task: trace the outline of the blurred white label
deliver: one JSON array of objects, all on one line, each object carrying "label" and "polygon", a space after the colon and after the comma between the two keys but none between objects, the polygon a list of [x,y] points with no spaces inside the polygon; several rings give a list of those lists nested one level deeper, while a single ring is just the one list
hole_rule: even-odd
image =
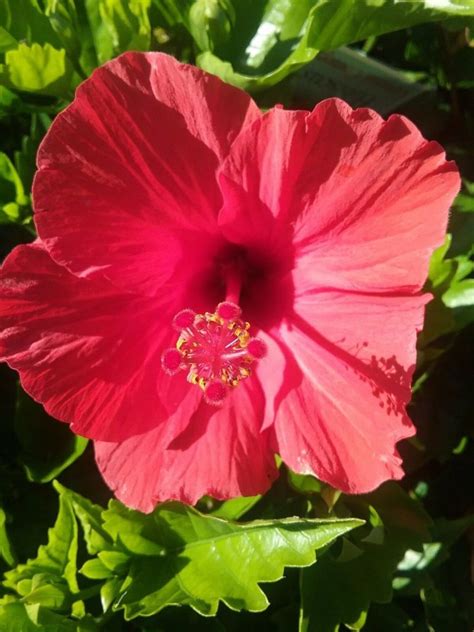
[{"label": "blurred white label", "polygon": [[430,92],[431,88],[419,84],[406,78],[403,73],[368,57],[363,53],[344,47],[333,51],[319,54],[317,58],[293,75],[290,81],[292,91],[296,100],[301,101],[310,106],[319,101],[331,97],[340,97],[354,107],[370,107],[382,114],[386,114],[426,92]]}]

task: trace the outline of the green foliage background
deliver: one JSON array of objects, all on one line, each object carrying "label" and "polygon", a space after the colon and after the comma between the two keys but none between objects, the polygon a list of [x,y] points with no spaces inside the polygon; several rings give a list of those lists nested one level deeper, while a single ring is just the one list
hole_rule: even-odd
[{"label": "green foliage background", "polygon": [[297,475],[281,467],[281,476],[266,496],[219,502],[204,497],[196,509],[168,502],[148,516],[127,509],[112,499],[98,475],[88,442],[53,420],[17,386],[16,375],[5,366],[0,367],[0,631],[5,632],[149,631],[199,629],[215,631],[254,630],[333,632],[338,630],[468,632],[473,629],[474,613],[471,567],[474,545],[474,501],[471,478],[473,458],[474,244],[474,0],[0,0],[0,247],[2,259],[14,245],[34,239],[30,192],[37,147],[56,114],[72,100],[75,89],[97,66],[126,50],[161,50],[199,66],[252,93],[265,108],[277,102],[300,108],[290,76],[322,52],[349,45],[400,70],[407,78],[431,89],[407,112],[427,135],[442,142],[461,169],[465,184],[453,207],[447,241],[433,256],[426,288],[435,296],[427,310],[426,325],[419,339],[419,360],[410,412],[418,427],[418,437],[401,445],[408,475],[401,484],[386,483],[370,495],[345,496],[312,478]]}]

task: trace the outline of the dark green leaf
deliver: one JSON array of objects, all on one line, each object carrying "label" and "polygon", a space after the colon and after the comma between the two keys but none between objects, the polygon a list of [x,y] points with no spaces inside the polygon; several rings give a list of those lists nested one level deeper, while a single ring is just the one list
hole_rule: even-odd
[{"label": "dark green leaf", "polygon": [[329,551],[314,566],[302,571],[302,607],[301,632],[337,632],[342,623],[354,630],[362,629],[371,602],[385,603],[390,601],[392,594],[392,578],[400,561],[407,550],[417,546],[430,537],[428,530],[429,519],[422,507],[395,484],[386,484],[376,492],[364,498],[373,506],[384,527],[382,532],[378,526],[367,536],[352,543],[344,539],[344,545],[338,557]]},{"label": "dark green leaf", "polygon": [[[44,44],[48,43],[56,47],[60,46],[60,41],[46,16],[42,13],[37,0],[0,0],[0,23],[2,30],[7,32],[9,36],[18,42],[23,41],[29,44],[35,43]],[[0,36],[0,42],[4,42],[7,40]],[[5,50],[14,46],[0,49]]]},{"label": "dark green leaf", "polygon": [[86,439],[71,432],[68,426],[51,418],[40,405],[20,389],[18,397],[15,421],[15,428],[21,448],[21,459],[26,469],[28,477],[32,481],[45,483],[52,480],[79,457],[84,451],[88,443]]},{"label": "dark green leaf", "polygon": [[71,593],[77,592],[78,588],[76,576],[76,561],[78,546],[78,530],[76,520],[70,502],[60,494],[59,501],[59,511],[55,524],[48,532],[48,540],[47,544],[40,546],[36,558],[28,560],[25,564],[20,564],[15,568],[5,573],[4,586],[23,595],[29,594],[30,590],[37,589],[40,584],[49,585],[55,577],[59,585],[62,581],[64,588],[68,588]]},{"label": "dark green leaf", "polygon": [[74,0],[46,0],[45,5],[45,13],[48,17],[52,27],[60,40],[62,47],[64,47],[72,60],[77,60],[80,56],[81,50],[80,29],[79,20],[76,7]]},{"label": "dark green leaf", "polygon": [[148,14],[148,10],[151,0],[85,0],[85,4],[99,63],[103,63],[122,52],[129,50],[148,50],[150,46],[151,29]]}]

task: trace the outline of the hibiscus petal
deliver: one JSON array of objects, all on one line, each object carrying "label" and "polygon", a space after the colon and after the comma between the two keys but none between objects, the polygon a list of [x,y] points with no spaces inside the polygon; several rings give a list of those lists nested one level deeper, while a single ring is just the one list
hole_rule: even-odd
[{"label": "hibiscus petal", "polygon": [[189,268],[192,250],[193,262],[210,249],[206,235],[216,234],[215,218],[221,203],[221,195],[216,182],[216,170],[234,138],[247,123],[259,116],[259,110],[248,95],[193,67],[181,64],[169,56],[158,53],[127,53],[97,70],[78,89],[74,102],[55,119],[39,150],[38,167],[33,189],[35,220],[39,234],[54,259],[78,275],[111,279],[117,287],[154,296],[180,265]]},{"label": "hibiscus petal", "polygon": [[424,305],[429,297],[368,296],[331,291],[307,296],[297,302],[291,326],[281,327],[280,338],[293,354],[293,365],[287,369],[286,395],[282,398],[276,416],[275,428],[280,455],[291,468],[301,473],[311,473],[335,487],[350,493],[363,493],[373,489],[385,479],[403,477],[402,464],[394,445],[401,439],[414,434],[414,428],[405,411],[405,407],[410,398],[410,384],[416,356],[416,331],[422,328]]},{"label": "hibiscus petal", "polygon": [[108,486],[114,490],[116,496],[128,506],[147,512],[151,512],[158,502],[173,498],[193,505],[205,494],[218,499],[224,499],[237,496],[249,496],[265,492],[277,474],[273,453],[269,445],[269,432],[261,433],[260,428],[263,412],[263,396],[257,380],[249,380],[236,388],[222,408],[218,408],[204,404],[198,388],[188,397],[185,407],[190,412],[183,427],[183,417],[179,415],[172,416],[166,426],[170,427],[176,424],[183,429],[179,436],[170,441],[169,433],[158,428],[120,443],[95,442],[95,450],[97,463]]},{"label": "hibiscus petal", "polygon": [[188,386],[183,376],[168,378],[161,369],[160,353],[170,342],[169,314],[164,315],[160,303],[156,300],[117,291],[113,285],[102,281],[77,278],[52,260],[42,244],[37,243],[18,247],[9,255],[0,271],[0,360],[5,360],[15,369],[19,371],[23,387],[54,417],[72,424],[75,433],[94,438],[118,441],[157,426],[178,406]]},{"label": "hibiscus petal", "polygon": [[447,211],[459,188],[459,176],[453,162],[446,162],[443,150],[437,143],[426,141],[414,125],[402,116],[394,115],[385,121],[373,111],[365,109],[353,110],[341,100],[331,99],[319,104],[312,113],[274,109],[255,122],[238,136],[221,170],[220,181],[226,203],[218,217],[228,239],[243,243],[280,241],[283,234],[291,232],[295,251],[296,267],[294,281],[296,289],[303,283],[318,288],[335,288],[365,291],[406,291],[412,293],[420,288],[426,277],[429,255],[442,241],[448,218]]}]

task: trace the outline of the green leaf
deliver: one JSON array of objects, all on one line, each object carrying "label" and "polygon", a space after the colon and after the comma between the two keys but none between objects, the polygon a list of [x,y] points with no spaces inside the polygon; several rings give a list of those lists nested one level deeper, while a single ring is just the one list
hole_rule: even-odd
[{"label": "green leaf", "polygon": [[76,7],[74,0],[46,0],[45,7],[45,13],[48,17],[51,24],[63,47],[65,48],[71,59],[78,59],[81,53],[81,44],[79,20]]},{"label": "green leaf", "polygon": [[230,39],[232,28],[235,23],[235,12],[231,0],[196,0],[190,7],[187,21],[190,32],[200,49],[205,50],[213,50],[218,47],[223,45]]},{"label": "green leaf", "polygon": [[36,154],[40,143],[51,122],[50,117],[44,113],[37,114],[33,113],[31,117],[30,134],[22,137],[20,149],[14,152],[14,160],[17,171],[25,190],[31,190],[34,174],[36,170]]},{"label": "green leaf", "polygon": [[18,47],[18,41],[4,28],[0,26],[0,52],[4,52],[11,49]]},{"label": "green leaf", "polygon": [[20,458],[26,470],[29,480],[43,483],[51,481],[76,460],[84,451],[88,444],[88,440],[72,433],[68,426],[53,419],[46,413],[43,407],[36,402],[20,389],[18,395],[15,422],[15,428],[21,448]]},{"label": "green leaf", "polygon": [[100,559],[96,558],[97,559],[87,560],[80,570],[81,574],[90,579],[98,580],[103,579],[109,579],[114,577],[113,573]]},{"label": "green leaf", "polygon": [[465,279],[450,286],[450,288],[444,293],[442,298],[445,305],[451,308],[474,305],[474,279]]},{"label": "green leaf", "polygon": [[374,506],[377,517],[381,517],[384,527],[381,538],[378,526],[367,536],[352,543],[344,538],[344,545],[338,557],[330,551],[324,555],[316,565],[302,571],[302,611],[300,632],[336,632],[343,623],[351,629],[360,630],[365,623],[370,602],[388,603],[392,596],[392,577],[400,561],[407,550],[417,546],[430,537],[428,530],[429,518],[417,501],[413,500],[396,484],[386,484],[373,494],[365,496],[365,500]]},{"label": "green leaf", "polygon": [[152,0],[85,0],[85,4],[99,63],[102,63],[127,50],[148,50],[150,46],[151,28],[148,16],[148,9]]},{"label": "green leaf", "polygon": [[[28,593],[33,594],[41,586],[51,586],[54,581],[58,587],[68,588],[71,593],[79,592],[76,575],[76,562],[78,546],[78,528],[71,504],[65,496],[59,495],[59,511],[54,526],[48,530],[48,540],[47,544],[40,546],[36,558],[28,560],[25,564],[20,564],[15,568],[5,573],[4,586],[28,598]],[[48,598],[53,597],[49,593]],[[32,602],[36,601],[32,597]]]},{"label": "green leaf", "polygon": [[304,475],[296,473],[288,469],[288,481],[292,488],[299,493],[304,494],[310,494],[308,495],[319,493],[321,492],[323,485],[320,481],[313,476],[309,475]]},{"label": "green leaf", "polygon": [[0,86],[0,118],[7,113],[9,109],[14,107],[18,105],[19,99],[18,95],[4,87],[5,86]]},{"label": "green leaf", "polygon": [[30,92],[53,96],[66,96],[70,88],[72,75],[72,67],[63,48],[59,50],[49,44],[41,45],[35,42],[31,46],[22,43],[16,49],[8,51],[5,56],[5,64],[0,66],[0,82],[7,87],[21,91]]},{"label": "green leaf", "polygon": [[13,566],[15,563],[15,555],[11,544],[9,540],[6,527],[7,517],[3,509],[0,506],[0,556],[9,566]]},{"label": "green leaf", "polygon": [[32,580],[23,580],[18,584],[17,588],[24,598],[25,602],[39,604],[49,609],[60,611],[66,611],[69,604],[70,597],[68,588],[61,581],[61,580],[53,575],[38,573],[33,576]]},{"label": "green leaf", "polygon": [[446,258],[452,242],[452,236],[447,233],[444,243],[434,251],[430,259],[429,272],[428,276],[432,289],[436,288],[442,285],[451,278],[454,272],[454,265],[452,260]]},{"label": "green leaf", "polygon": [[214,516],[216,517],[228,520],[237,520],[240,518],[259,502],[262,497],[260,496],[254,496],[252,497],[240,497],[228,500],[222,503],[220,507],[210,513]]},{"label": "green leaf", "polygon": [[68,489],[55,480],[53,484],[60,495],[70,503],[83,529],[87,550],[92,555],[112,547],[113,541],[109,534],[104,529],[102,514],[103,508],[80,495]]},{"label": "green leaf", "polygon": [[[474,2],[470,0],[459,2],[447,0],[441,3],[417,0],[338,0],[233,0],[236,17],[236,21],[232,39],[219,50],[202,49],[196,60],[202,68],[219,76],[228,82],[248,90],[256,90],[273,85],[314,58],[319,52],[332,49],[368,38],[429,21],[441,20],[453,16],[474,15]],[[180,2],[182,21],[186,24],[188,3]],[[204,44],[201,37],[197,44]]]},{"label": "green leaf", "polygon": [[393,584],[395,588],[404,590],[404,594],[415,594],[423,587],[430,586],[431,582],[430,573],[449,558],[450,549],[467,530],[474,525],[474,514],[463,518],[450,521],[442,519],[435,522],[432,529],[433,541],[425,544],[419,550],[408,549],[405,553],[397,568],[397,575],[394,580]]},{"label": "green leaf", "polygon": [[104,583],[101,588],[100,595],[103,612],[107,612],[109,610],[119,597],[120,593],[120,589],[123,583],[121,579],[117,578],[113,578]]},{"label": "green leaf", "polygon": [[60,615],[54,613],[43,607],[38,604],[27,604],[16,601],[9,601],[3,600],[0,603],[0,629],[4,632],[79,632],[87,629],[78,626],[76,623]]},{"label": "green leaf", "polygon": [[49,21],[46,16],[42,13],[37,0],[0,0],[0,23],[2,27],[3,36],[0,33],[0,51],[4,51],[17,46],[8,46],[8,40],[5,31],[11,40],[18,42],[23,41],[29,44],[37,43],[42,44],[48,43],[59,48],[60,42]]},{"label": "green leaf", "polygon": [[237,524],[202,514],[190,507],[171,502],[160,506],[148,516],[124,508],[119,503],[112,501],[109,510],[104,513],[105,528],[119,545],[127,532],[149,541],[154,547],[150,547],[150,556],[146,555],[132,557],[129,572],[123,586],[119,606],[124,608],[126,619],[152,615],[168,605],[188,604],[203,615],[215,615],[220,600],[236,610],[260,611],[268,607],[268,600],[258,584],[262,582],[275,581],[282,577],[285,566],[307,566],[315,562],[315,550],[328,545],[339,536],[363,523],[358,520],[316,520],[293,518]]},{"label": "green leaf", "polygon": [[[22,207],[29,205],[29,199],[25,192],[22,182],[15,167],[6,154],[0,152],[0,211],[3,213],[4,221],[9,221],[18,222],[22,217]],[[0,223],[3,222],[0,215]]]}]

